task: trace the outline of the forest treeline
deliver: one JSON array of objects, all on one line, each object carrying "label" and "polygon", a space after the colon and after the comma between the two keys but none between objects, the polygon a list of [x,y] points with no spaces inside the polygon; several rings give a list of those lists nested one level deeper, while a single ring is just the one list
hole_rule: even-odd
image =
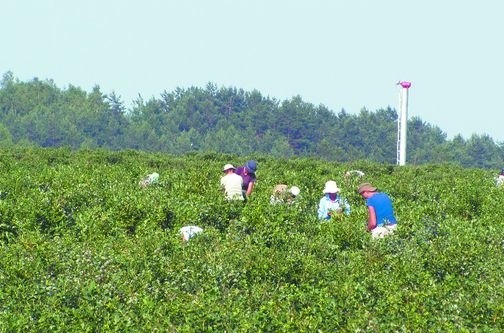
[{"label": "forest treeline", "polygon": [[[204,87],[178,88],[171,92],[163,91],[158,98],[143,99],[140,95],[128,108],[115,92],[104,94],[97,85],[89,92],[72,85],[64,89],[58,88],[52,80],[33,79],[27,82],[20,81],[10,71],[3,74],[0,89],[0,147],[23,146],[62,147],[119,150],[129,149],[176,154],[192,152],[214,152],[244,155],[259,153],[285,158],[293,156],[314,157],[330,161],[346,162],[356,160],[365,160],[392,164],[396,164],[397,111],[389,107],[373,111],[363,109],[357,114],[350,114],[343,110],[335,112],[322,105],[316,105],[303,101],[300,95],[284,101],[262,95],[258,90],[248,91],[231,87],[218,87],[211,82]],[[504,160],[504,143],[494,141],[490,136],[473,134],[468,140],[459,135],[450,140],[440,128],[425,122],[415,116],[408,120],[408,143],[407,164],[450,163],[465,167],[500,168]]]}]

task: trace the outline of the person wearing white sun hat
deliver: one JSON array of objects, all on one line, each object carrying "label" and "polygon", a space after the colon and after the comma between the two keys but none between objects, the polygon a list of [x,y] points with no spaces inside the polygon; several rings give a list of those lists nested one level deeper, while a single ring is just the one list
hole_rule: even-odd
[{"label": "person wearing white sun hat", "polygon": [[273,204],[278,204],[285,203],[292,204],[300,193],[300,191],[299,187],[295,186],[293,186],[289,188],[287,185],[283,184],[279,184],[274,187],[273,192],[270,198],[270,203]]},{"label": "person wearing white sun hat", "polygon": [[341,216],[341,214],[348,215],[350,214],[351,208],[347,200],[339,195],[340,189],[337,185],[335,181],[331,180],[326,182],[323,190],[324,196],[320,200],[318,208],[318,216],[320,220],[329,220],[333,217],[337,216]]},{"label": "person wearing white sun hat", "polygon": [[243,201],[244,197],[242,191],[243,180],[241,176],[237,175],[235,172],[235,167],[231,164],[226,164],[223,168],[224,176],[221,177],[220,181],[221,187],[225,194],[227,200],[239,200]]}]

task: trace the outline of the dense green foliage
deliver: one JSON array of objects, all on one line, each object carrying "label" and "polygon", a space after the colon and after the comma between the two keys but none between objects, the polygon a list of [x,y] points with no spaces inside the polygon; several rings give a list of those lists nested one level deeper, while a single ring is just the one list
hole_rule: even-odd
[{"label": "dense green foliage", "polygon": [[[306,158],[277,159],[264,156],[254,156],[259,163],[257,187],[247,204],[226,202],[218,186],[222,165],[226,163],[242,164],[247,157],[213,153],[179,156],[131,151],[114,151],[28,148],[2,150],[0,191],[0,332],[434,332],[502,332],[504,328],[504,191],[493,185],[493,173],[485,169],[467,169],[450,165],[396,166],[366,162],[339,163]],[[373,241],[365,230],[366,210],[355,190],[360,181],[371,181],[393,197],[400,225],[395,235]],[[320,223],[315,216],[324,182],[335,179],[352,206],[352,214],[343,220]],[[269,205],[269,197],[275,183],[297,184],[302,191],[296,206]],[[177,229],[188,224],[200,225],[205,231],[185,244],[181,242]],[[160,183],[141,190],[137,182],[150,171],[160,173]],[[344,176],[345,170],[360,169],[366,173],[362,179]]]},{"label": "dense green foliage", "polygon": [[[90,93],[71,85],[62,91],[50,80],[42,81],[35,79],[29,82],[20,82],[8,71],[3,77],[0,87],[0,146],[25,146],[87,148],[103,148],[115,150],[131,149],[174,154],[182,154],[190,152],[214,152],[244,155],[261,153],[284,158],[293,156],[314,157],[330,161],[345,162],[362,159],[383,163],[396,164],[397,112],[389,107],[371,112],[363,108],[359,114],[349,114],[343,110],[335,112],[322,105],[317,106],[303,101],[299,95],[283,101],[263,96],[256,90],[249,92],[234,88],[219,88],[210,83],[204,88],[193,87],[162,93],[159,98],[152,98],[146,101],[139,96],[128,109],[115,93],[103,94],[97,85]],[[465,167],[500,168],[504,162],[504,143],[495,143],[488,135],[473,135],[466,140],[460,136],[448,141],[446,135],[440,129],[414,117],[408,121],[408,163],[417,165],[429,163],[452,163]]]}]

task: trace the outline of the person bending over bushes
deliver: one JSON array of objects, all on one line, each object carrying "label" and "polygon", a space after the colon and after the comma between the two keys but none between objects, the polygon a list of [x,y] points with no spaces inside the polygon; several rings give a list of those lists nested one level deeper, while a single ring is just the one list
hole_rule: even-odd
[{"label": "person bending over bushes", "polygon": [[397,220],[395,216],[391,199],[385,192],[379,192],[377,188],[368,183],[363,183],[358,188],[358,192],[365,200],[368,211],[367,231],[371,232],[373,238],[381,238],[394,232],[397,227]]}]

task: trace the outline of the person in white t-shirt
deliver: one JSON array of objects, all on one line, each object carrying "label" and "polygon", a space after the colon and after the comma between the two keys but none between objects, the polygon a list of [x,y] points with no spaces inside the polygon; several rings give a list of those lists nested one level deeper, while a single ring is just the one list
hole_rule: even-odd
[{"label": "person in white t-shirt", "polygon": [[159,174],[155,172],[148,175],[139,182],[140,187],[145,188],[149,186],[157,183],[159,179]]},{"label": "person in white t-shirt", "polygon": [[243,201],[244,199],[242,190],[243,180],[241,176],[235,173],[235,167],[231,164],[227,164],[222,168],[225,175],[221,177],[220,182],[221,186],[225,193],[227,200],[239,200]]},{"label": "person in white t-shirt", "polygon": [[190,240],[189,239],[203,232],[203,229],[197,226],[189,225],[190,226],[185,226],[181,228],[180,228],[179,232],[182,239],[182,241],[186,242]]}]

